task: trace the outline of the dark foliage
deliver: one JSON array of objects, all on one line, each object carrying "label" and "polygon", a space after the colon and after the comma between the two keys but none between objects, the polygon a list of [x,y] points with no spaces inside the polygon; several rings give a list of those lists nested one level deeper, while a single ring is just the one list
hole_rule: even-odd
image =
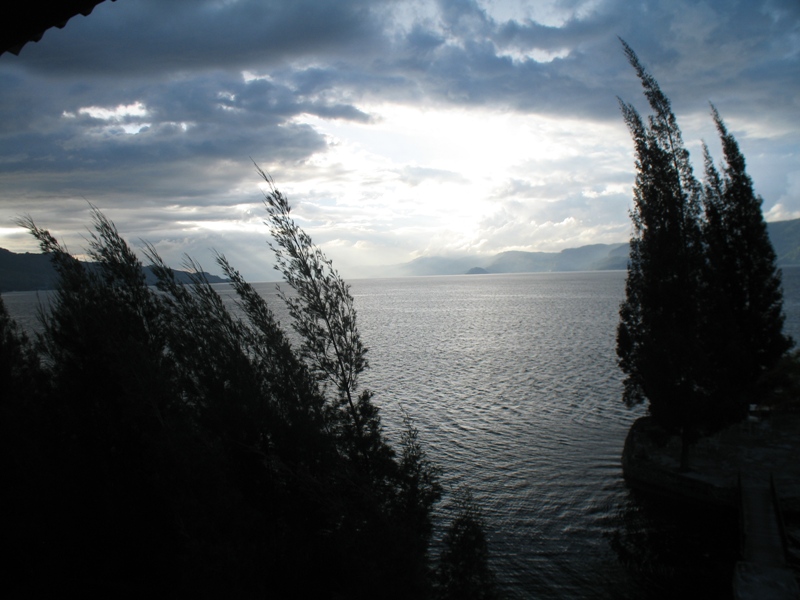
[{"label": "dark foliage", "polygon": [[439,587],[439,599],[444,600],[491,600],[499,597],[494,576],[488,565],[488,547],[485,535],[482,516],[469,493],[462,492],[454,500],[455,516],[444,536],[442,553],[437,571],[437,580]]},{"label": "dark foliage", "polygon": [[722,140],[726,163],[723,177],[718,174],[706,150],[704,186],[696,180],[670,102],[630,47],[622,40],[623,48],[641,83],[653,113],[645,123],[632,105],[619,101],[634,142],[636,161],[631,248],[625,300],[621,306],[617,340],[618,363],[625,373],[624,398],[629,405],[648,400],[650,413],[667,430],[683,436],[682,467],[687,468],[689,444],[700,435],[712,432],[744,417],[748,403],[755,402],[758,383],[766,371],[775,366],[792,342],[782,334],[783,321],[780,276],[761,211],[761,200],[755,196],[737,145],[714,109],[713,116]]},{"label": "dark foliage", "polygon": [[633,229],[625,302],[621,305],[617,341],[620,368],[626,373],[624,399],[629,405],[648,400],[651,414],[667,429],[681,433],[686,445],[696,434],[698,424],[697,413],[704,399],[703,390],[698,386],[703,370],[701,339],[700,287],[703,258],[700,225],[700,187],[694,176],[670,103],[653,78],[644,69],[632,49],[623,42],[626,53],[642,83],[647,98],[654,113],[645,124],[634,107],[620,101],[623,115],[634,141],[637,173],[634,189],[634,207],[631,212]]},{"label": "dark foliage", "polygon": [[24,223],[53,261],[60,283],[49,311],[41,310],[43,330],[33,345],[20,333],[0,302],[0,368],[5,381],[2,408],[3,466],[11,485],[5,489],[7,542],[17,557],[6,579],[7,590],[25,594],[77,589],[90,593],[180,594],[213,597],[425,598],[435,593],[428,552],[433,508],[440,498],[439,470],[428,458],[410,421],[396,451],[386,438],[369,390],[358,390],[358,374],[367,366],[349,290],[327,260],[290,218],[288,201],[272,187],[266,202],[279,265],[294,293],[284,293],[302,343],[295,349],[264,300],[222,256],[217,260],[235,290],[237,308],[231,311],[197,265],[187,259],[194,283],[181,284],[151,246],[146,250],[159,281],[157,290],[148,286],[138,259],[103,214],[94,210],[94,231],[87,253],[97,266],[88,268],[28,218]]},{"label": "dark foliage", "polygon": [[762,199],[754,193],[752,182],[745,169],[745,160],[734,137],[729,133],[716,109],[712,105],[712,115],[721,139],[724,158],[722,175],[715,168],[708,149],[704,147],[705,169],[704,201],[706,220],[704,225],[707,265],[705,276],[708,331],[707,342],[711,378],[710,387],[713,395],[710,410],[728,421],[739,420],[747,411],[748,404],[758,402],[761,391],[758,386],[763,375],[775,366],[792,344],[792,340],[783,334],[784,321],[780,272],[776,267],[776,256],[771,243],[761,209]]}]

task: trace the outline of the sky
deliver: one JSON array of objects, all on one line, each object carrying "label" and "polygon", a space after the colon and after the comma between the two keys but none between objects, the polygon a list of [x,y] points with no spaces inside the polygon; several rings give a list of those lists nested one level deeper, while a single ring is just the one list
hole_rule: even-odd
[{"label": "sky", "polygon": [[0,247],[17,252],[37,252],[35,240],[15,223],[27,214],[79,256],[86,249],[92,204],[105,213],[135,249],[149,241],[169,264],[178,268],[187,254],[217,274],[212,252],[219,251],[251,281],[275,280],[260,182],[254,163],[269,173],[292,204],[294,217],[347,278],[370,276],[419,257],[491,254],[509,250],[554,251],[590,244],[627,241],[635,171],[632,144],[618,107],[620,98],[650,113],[618,38],[627,40],[670,98],[698,176],[702,175],[701,142],[705,139],[717,161],[722,157],[708,106],[712,101],[739,142],[768,221],[800,217],[800,2],[796,0],[330,0],[121,0],[100,3],[88,17],[78,16],[14,54],[0,54]]}]

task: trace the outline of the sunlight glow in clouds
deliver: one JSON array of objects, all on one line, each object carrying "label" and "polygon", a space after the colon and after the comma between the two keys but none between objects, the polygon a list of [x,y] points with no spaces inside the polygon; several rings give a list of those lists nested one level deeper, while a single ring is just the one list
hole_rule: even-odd
[{"label": "sunlight glow in clouds", "polygon": [[[573,161],[592,160],[612,173],[631,180],[629,172],[613,162],[627,158],[628,135],[619,128],[570,120],[495,111],[438,109],[420,109],[406,106],[385,104],[366,110],[376,120],[369,124],[325,120],[305,114],[295,120],[327,135],[328,147],[301,166],[288,170],[276,168],[275,177],[291,183],[284,186],[291,199],[303,198],[296,211],[318,235],[328,228],[361,225],[395,230],[413,218],[423,253],[494,252],[510,249],[536,249],[532,239],[488,241],[480,223],[509,208],[502,201],[511,194],[517,196],[517,218],[536,225],[536,216],[549,204],[570,199],[607,197],[616,202],[616,211],[624,212],[629,202],[630,184],[600,184],[582,178]],[[555,223],[588,224],[589,212],[585,206],[576,206],[574,212],[568,209]],[[516,181],[514,192],[508,185]],[[569,235],[559,242],[569,243]],[[553,223],[551,218],[540,222]]]},{"label": "sunlight glow in clouds", "polygon": [[550,50],[532,49],[525,51],[515,48],[501,50],[498,56],[511,58],[515,63],[525,63],[532,60],[538,63],[547,63],[560,58],[564,58],[568,57],[570,53],[569,49]]},{"label": "sunlight glow in clouds", "polygon": [[565,2],[561,0],[537,0],[533,3],[529,0],[482,0],[478,2],[492,18],[500,22],[512,20],[522,21],[529,20],[550,27],[562,27],[571,19],[580,20],[585,18],[602,5],[602,0],[576,1]]},{"label": "sunlight glow in clouds", "polygon": [[137,134],[150,127],[152,123],[139,120],[148,116],[148,111],[142,103],[138,101],[127,105],[119,105],[113,108],[91,106],[79,108],[76,113],[64,111],[61,117],[74,120],[78,115],[86,115],[93,119],[107,122],[109,124],[96,129],[101,133],[113,133],[121,131],[127,134]]},{"label": "sunlight glow in clouds", "polygon": [[148,112],[146,108],[142,103],[138,101],[128,105],[120,105],[112,109],[94,106],[80,108],[77,112],[80,114],[86,114],[95,119],[106,120],[120,121],[127,117],[142,117],[147,116]]}]

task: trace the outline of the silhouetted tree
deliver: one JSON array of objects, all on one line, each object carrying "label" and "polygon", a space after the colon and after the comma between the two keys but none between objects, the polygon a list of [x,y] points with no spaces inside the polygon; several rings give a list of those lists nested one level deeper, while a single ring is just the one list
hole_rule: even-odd
[{"label": "silhouetted tree", "polygon": [[14,551],[8,552],[0,572],[7,583],[5,592],[11,596],[22,595],[15,584],[25,579],[27,594],[33,592],[30,582],[33,572],[29,560],[39,552],[39,533],[47,521],[48,492],[55,491],[50,484],[46,441],[50,430],[44,426],[49,416],[41,401],[47,392],[48,381],[43,372],[38,358],[29,340],[9,315],[2,297],[0,297],[0,402],[0,473],[4,474],[0,502],[4,544]]},{"label": "silhouetted tree", "polygon": [[708,327],[706,343],[713,400],[710,409],[724,422],[737,421],[745,415],[749,404],[755,402],[758,383],[764,373],[776,366],[779,360],[792,345],[792,339],[782,334],[784,321],[780,271],[776,268],[776,256],[769,237],[761,208],[762,199],[754,193],[752,181],[745,170],[745,160],[733,135],[729,133],[716,108],[712,106],[712,115],[722,143],[724,162],[722,176],[715,168],[708,149],[704,144],[705,177],[703,198],[706,218],[703,230],[707,261],[705,274],[707,319]]},{"label": "silhouetted tree", "polygon": [[650,413],[668,430],[680,433],[682,441],[681,465],[687,467],[689,445],[697,434],[705,395],[701,387],[703,368],[701,336],[701,278],[703,255],[700,225],[700,186],[696,180],[670,103],[652,76],[644,69],[633,50],[623,41],[625,52],[642,84],[653,114],[646,125],[632,105],[620,101],[623,116],[634,140],[637,173],[634,188],[634,206],[631,212],[633,231],[625,300],[621,307],[617,338],[617,351],[620,366],[626,375],[624,382],[624,399],[630,406],[648,399]]},{"label": "silhouetted tree", "polygon": [[4,443],[30,452],[8,452],[8,480],[15,483],[14,526],[4,527],[12,544],[27,553],[11,589],[26,578],[42,581],[41,592],[52,592],[68,580],[101,594],[121,585],[138,593],[190,593],[205,596],[262,597],[273,593],[307,597],[388,598],[431,597],[434,579],[428,552],[434,507],[441,497],[440,472],[428,457],[410,420],[395,449],[386,437],[369,390],[358,390],[358,375],[368,366],[349,289],[322,253],[292,220],[287,199],[272,186],[266,202],[279,266],[295,294],[283,293],[302,343],[295,349],[264,300],[220,254],[217,259],[236,292],[234,311],[189,257],[192,285],[180,284],[151,245],[146,248],[160,289],[147,287],[140,262],[109,220],[93,208],[94,231],[87,251],[94,264],[78,261],[50,234],[27,218],[23,223],[52,257],[60,280],[49,309],[41,312],[43,330],[34,347],[28,344],[0,303],[0,372],[15,396],[2,402]]},{"label": "silhouetted tree", "polygon": [[302,338],[300,353],[307,365],[323,384],[323,390],[333,385],[335,392],[329,404],[348,416],[340,415],[344,438],[355,444],[353,451],[368,452],[364,445],[377,442],[376,413],[371,403],[372,393],[367,389],[358,394],[358,378],[367,366],[366,351],[358,332],[356,314],[349,288],[320,249],[313,244],[310,237],[296,225],[290,214],[291,208],[286,197],[276,189],[270,176],[257,167],[259,173],[269,188],[264,197],[269,227],[276,245],[271,245],[277,261],[276,267],[296,294],[280,293],[293,319],[292,326]]},{"label": "silhouetted tree", "polygon": [[146,285],[139,261],[119,237],[112,224],[94,210],[95,233],[90,240],[89,255],[101,264],[91,269],[71,255],[47,232],[28,220],[26,224],[44,252],[50,253],[60,280],[49,310],[41,313],[43,329],[37,344],[50,390],[41,398],[39,431],[34,430],[47,454],[44,486],[46,503],[38,517],[45,525],[46,540],[38,540],[38,560],[52,582],[71,577],[104,590],[121,583],[141,591],[142,580],[135,573],[150,572],[152,582],[160,581],[170,567],[170,556],[177,543],[168,499],[162,483],[172,475],[163,454],[169,416],[176,404],[169,364],[163,353],[164,339],[157,326],[158,302]]},{"label": "silhouetted tree", "polygon": [[482,516],[470,494],[465,491],[459,491],[454,499],[455,515],[443,538],[443,547],[437,571],[438,598],[442,600],[490,600],[498,597],[495,577],[489,566],[489,553]]},{"label": "silhouetted tree", "polygon": [[[350,536],[364,548],[384,547],[384,552],[388,551],[387,540],[392,539],[391,564],[376,565],[369,571],[375,586],[398,589],[401,581],[408,593],[424,594],[428,580],[427,547],[431,532],[430,514],[433,506],[441,496],[438,468],[429,461],[419,442],[417,430],[407,421],[399,459],[384,437],[378,409],[372,401],[372,393],[369,389],[359,390],[359,377],[368,366],[365,347],[360,338],[354,304],[349,287],[322,252],[293,220],[288,199],[276,188],[270,176],[256,166],[267,187],[265,202],[270,230],[275,243],[271,245],[276,258],[276,268],[293,291],[278,290],[293,319],[292,326],[301,338],[299,357],[320,383],[326,398],[327,425],[344,456],[350,460],[350,478],[363,489],[368,489],[375,510],[383,515],[366,528],[354,521]],[[374,557],[361,556],[363,560],[374,562]],[[363,503],[366,496],[350,502]]]},{"label": "silhouetted tree", "polygon": [[632,241],[625,301],[621,304],[617,340],[618,363],[625,373],[624,398],[629,405],[648,400],[651,416],[668,431],[680,433],[682,439],[681,468],[688,468],[688,448],[698,435],[710,433],[744,417],[763,374],[775,366],[793,342],[782,333],[783,319],[780,276],[761,210],[761,199],[755,195],[740,150],[714,107],[711,111],[722,142],[725,164],[722,176],[714,166],[708,148],[704,147],[705,179],[703,186],[696,180],[670,103],[652,76],[644,68],[633,50],[621,39],[626,56],[637,73],[653,113],[645,124],[633,106],[620,101],[623,117],[633,136],[636,158]]},{"label": "silhouetted tree", "polygon": [[12,402],[21,395],[29,394],[30,390],[26,385],[30,377],[30,371],[37,369],[37,358],[31,347],[28,337],[18,326],[8,313],[4,301],[0,295],[0,380],[4,381],[2,398],[4,403]]}]

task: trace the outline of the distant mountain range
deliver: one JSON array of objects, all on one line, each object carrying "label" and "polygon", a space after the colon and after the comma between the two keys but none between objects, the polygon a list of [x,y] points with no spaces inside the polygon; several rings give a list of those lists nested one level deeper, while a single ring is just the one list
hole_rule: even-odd
[{"label": "distant mountain range", "polygon": [[[627,270],[629,243],[612,244],[597,244],[567,249],[557,252],[533,252],[511,251],[484,257],[469,256],[451,257],[422,257],[407,263],[390,267],[384,271],[384,275],[395,276],[416,276],[470,274],[610,270]],[[768,232],[777,255],[779,266],[800,265],[800,219],[767,223]]]},{"label": "distant mountain range", "polygon": [[[44,290],[54,288],[57,278],[56,273],[50,261],[50,255],[27,253],[19,254],[0,248],[0,292]],[[189,273],[185,271],[173,270],[177,280],[186,283],[190,282]],[[157,282],[151,268],[148,266],[143,268],[148,284],[153,285]],[[228,280],[206,273],[206,276],[211,283],[221,283]]]},{"label": "distant mountain range", "polygon": [[[451,257],[422,257],[407,263],[383,268],[376,276],[420,276],[470,274],[623,270],[627,268],[629,243],[612,244],[596,244],[567,249],[557,252],[533,252],[511,251],[484,257],[469,256]],[[48,256],[43,254],[18,254],[0,248],[0,292],[50,289],[55,285],[56,277]],[[768,223],[768,232],[776,252],[779,266],[800,266],[800,219]],[[178,281],[189,282],[188,272],[175,270]],[[148,283],[155,284],[155,278],[149,267],[144,267]],[[227,280],[205,273],[211,283],[221,283]]]},{"label": "distant mountain range", "polygon": [[406,276],[503,273],[608,270],[623,270],[627,268],[628,254],[628,243],[597,244],[568,249],[558,252],[534,252],[510,251],[483,257],[470,256],[462,257],[422,257],[390,269],[393,275]]}]

